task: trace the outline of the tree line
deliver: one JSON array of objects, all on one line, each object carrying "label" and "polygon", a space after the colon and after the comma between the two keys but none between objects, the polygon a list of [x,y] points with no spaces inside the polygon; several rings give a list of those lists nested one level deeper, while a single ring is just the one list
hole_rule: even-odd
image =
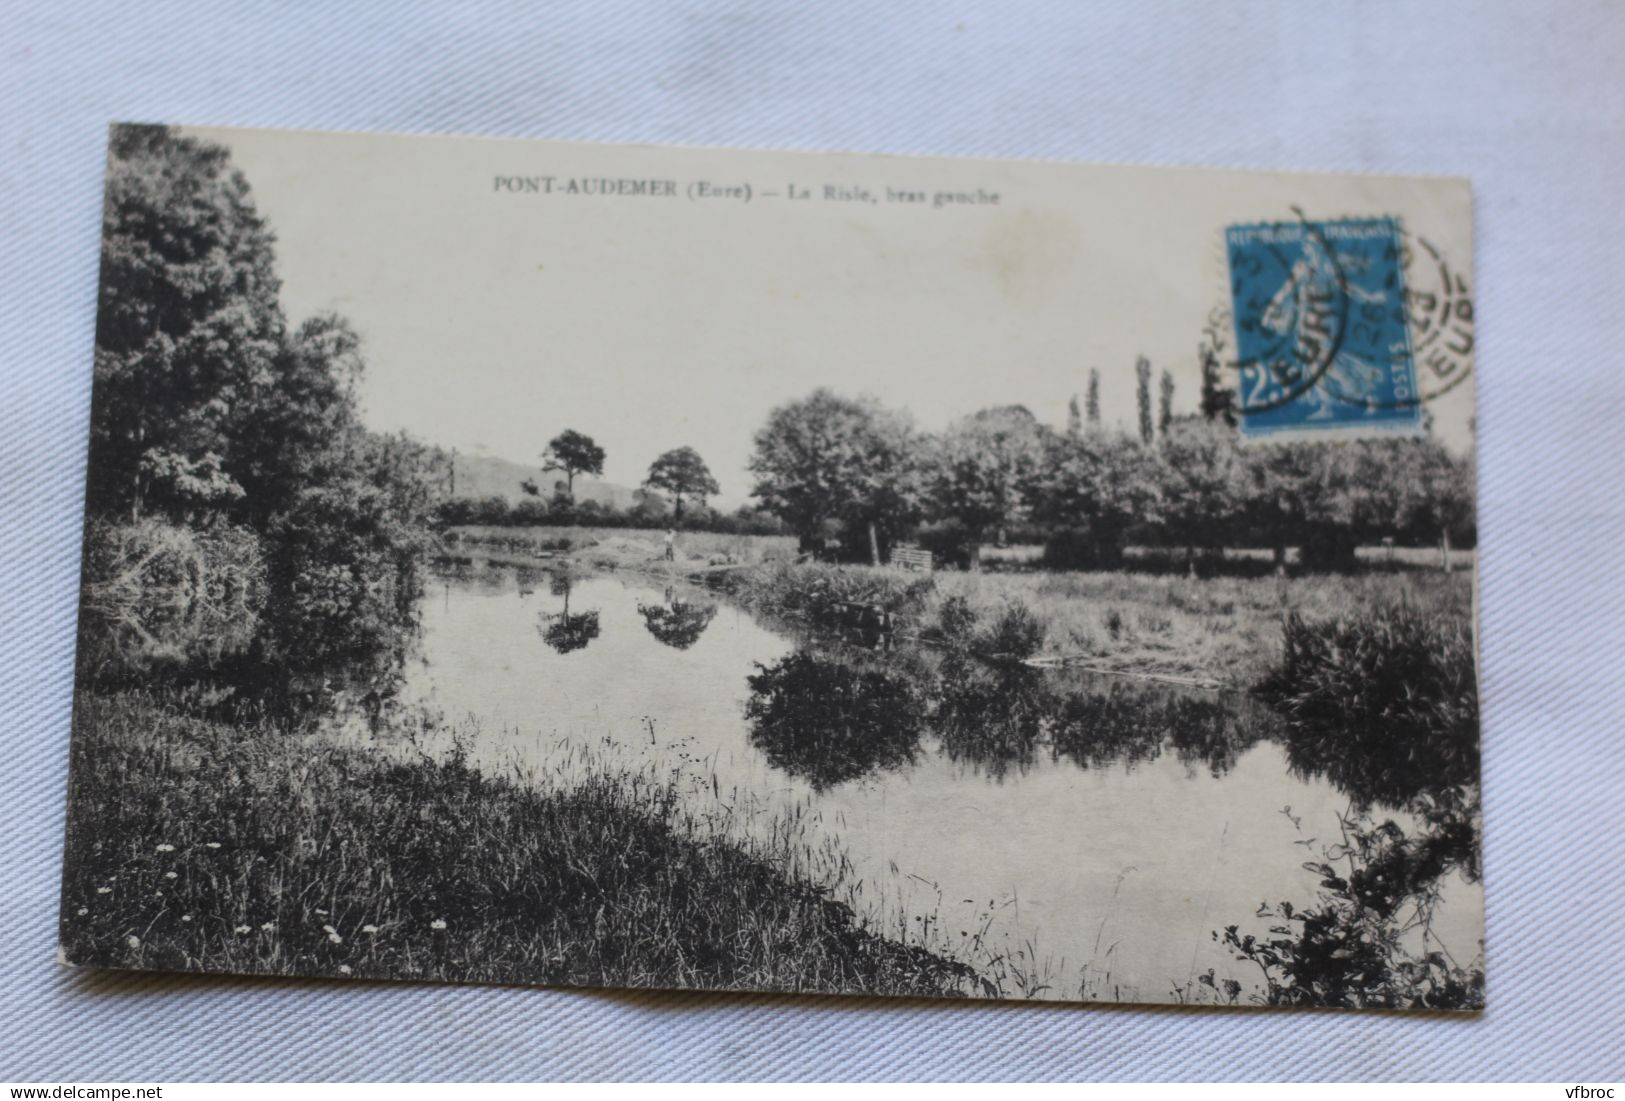
[{"label": "tree line", "polygon": [[573,498],[574,476],[601,473],[606,453],[587,435],[568,429],[548,443],[543,468],[566,473],[558,493],[544,501],[534,480],[521,483],[528,497],[512,505],[504,497],[448,499],[436,512],[441,524],[661,527],[673,524],[739,534],[795,534],[807,554],[879,564],[899,540],[919,539],[949,562],[976,568],[982,544],[1015,538],[1045,543],[1047,565],[1064,568],[1117,568],[1131,543],[1182,551],[1193,570],[1228,547],[1268,548],[1279,566],[1294,547],[1307,569],[1350,569],[1361,544],[1469,546],[1476,541],[1472,458],[1458,458],[1433,437],[1242,443],[1236,430],[1233,398],[1206,371],[1199,414],[1174,415],[1174,378],[1163,370],[1153,398],[1152,367],[1143,357],[1136,363],[1137,434],[1101,424],[1098,370],[1089,374],[1085,405],[1072,398],[1064,428],[1056,431],[1019,404],[987,408],[963,417],[938,434],[920,431],[905,412],[823,389],[774,409],[755,436],[751,461],[754,503],[724,515],[705,506],[718,487],[703,459],[690,447],[669,451],[655,460],[633,506],[625,510]]},{"label": "tree line", "polygon": [[1278,564],[1296,546],[1307,568],[1351,567],[1356,547],[1388,540],[1403,544],[1474,543],[1474,476],[1471,458],[1457,458],[1433,437],[1242,444],[1223,403],[1204,393],[1205,414],[1173,415],[1173,381],[1164,371],[1154,410],[1149,363],[1137,365],[1139,432],[1134,434],[1100,425],[1097,374],[1090,378],[1087,420],[1073,399],[1065,429],[1056,432],[1020,405],[993,407],[964,416],[936,435],[920,431],[905,412],[822,389],[774,410],[755,438],[750,467],[756,478],[755,498],[800,537],[803,549],[880,563],[896,541],[916,536],[950,557],[975,567],[981,546],[1017,531],[1047,543],[1049,564],[1067,567],[1116,568],[1130,543],[1182,549],[1193,564],[1228,547],[1270,547]]}]

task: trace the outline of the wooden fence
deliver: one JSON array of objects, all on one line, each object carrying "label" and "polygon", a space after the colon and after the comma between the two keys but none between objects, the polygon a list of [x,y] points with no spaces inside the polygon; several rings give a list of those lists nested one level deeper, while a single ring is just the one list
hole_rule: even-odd
[{"label": "wooden fence", "polygon": [[908,543],[899,543],[892,548],[890,555],[890,565],[910,571],[930,573],[934,571],[934,559],[932,553],[916,544]]}]

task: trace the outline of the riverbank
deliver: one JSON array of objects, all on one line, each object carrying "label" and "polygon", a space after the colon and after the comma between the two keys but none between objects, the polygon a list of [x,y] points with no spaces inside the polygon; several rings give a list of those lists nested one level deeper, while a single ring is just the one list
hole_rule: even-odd
[{"label": "riverbank", "polygon": [[1292,612],[1310,620],[1361,619],[1377,608],[1404,605],[1466,627],[1471,623],[1471,576],[1422,571],[1282,578],[1201,578],[1128,572],[938,573],[930,577],[855,565],[766,565],[729,572],[717,580],[737,601],[769,614],[816,621],[839,602],[874,603],[888,610],[897,631],[929,641],[942,641],[986,654],[1073,664],[1097,670],[1248,688],[1268,674],[1281,657],[1284,620]]},{"label": "riverbank", "polygon": [[314,735],[209,721],[168,708],[151,695],[83,693],[77,699],[61,941],[66,962],[103,967],[569,985],[791,990],[931,996],[993,993],[973,968],[916,944],[904,944],[872,933],[812,870],[826,865],[788,829],[772,831],[773,842],[745,842],[681,809],[673,779],[602,771],[559,790],[480,773],[455,749],[444,758],[390,753]]},{"label": "riverbank", "polygon": [[681,534],[675,562],[665,562],[660,532],[584,529],[499,529],[457,528],[458,545],[498,564],[559,569],[614,569],[704,581],[758,612],[791,621],[820,622],[836,602],[878,604],[890,614],[895,631],[927,641],[954,641],[980,650],[1096,669],[1247,688],[1266,676],[1282,655],[1283,623],[1290,612],[1308,619],[1359,619],[1375,608],[1404,604],[1428,615],[1471,627],[1472,571],[1376,567],[1350,574],[1190,577],[1177,573],[1111,571],[939,572],[929,575],[851,564],[831,565],[793,561],[793,541],[780,537]]}]

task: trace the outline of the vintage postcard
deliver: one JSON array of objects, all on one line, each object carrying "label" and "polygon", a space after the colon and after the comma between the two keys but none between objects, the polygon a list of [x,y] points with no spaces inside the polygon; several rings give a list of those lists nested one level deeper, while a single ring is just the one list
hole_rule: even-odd
[{"label": "vintage postcard", "polygon": [[116,125],[109,134],[60,955],[69,965],[346,978],[1210,1004],[1476,1009],[1485,1002],[1477,675],[1471,200],[1465,181]]}]

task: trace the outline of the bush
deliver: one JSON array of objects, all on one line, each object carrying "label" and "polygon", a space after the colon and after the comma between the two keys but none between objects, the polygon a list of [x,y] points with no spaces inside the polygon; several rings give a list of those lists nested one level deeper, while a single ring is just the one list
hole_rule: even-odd
[{"label": "bush", "polygon": [[[1375,823],[1368,815],[1344,818],[1342,844],[1323,851],[1322,860],[1304,865],[1322,877],[1316,904],[1300,909],[1287,902],[1261,907],[1255,916],[1272,921],[1267,937],[1242,933],[1237,925],[1226,926],[1221,941],[1236,958],[1259,966],[1266,983],[1262,998],[1265,1004],[1356,1008],[1481,1009],[1484,1003],[1484,971],[1478,958],[1463,966],[1423,941],[1421,953],[1412,950],[1394,916],[1401,902],[1414,899],[1419,909],[1414,922],[1426,928],[1438,900],[1431,888],[1440,870],[1397,889],[1385,885],[1393,868],[1408,865],[1427,847],[1427,837],[1409,838],[1390,821]],[[1240,991],[1237,983],[1226,984],[1232,1001]],[[1213,986],[1211,973],[1200,980]]]},{"label": "bush", "polygon": [[964,595],[953,595],[943,601],[938,614],[938,630],[945,640],[967,646],[973,637],[978,618]]},{"label": "bush", "polygon": [[839,620],[839,605],[843,603],[877,604],[892,615],[916,613],[934,584],[930,577],[916,577],[893,570],[846,567],[812,563],[796,565],[765,565],[754,570],[738,572],[728,579],[737,599],[751,607],[770,614],[800,618],[816,623],[830,623]]},{"label": "bush", "polygon": [[[1402,602],[1339,618],[1310,622],[1293,613],[1285,621],[1282,661],[1254,689],[1283,716],[1288,759],[1296,771],[1324,775],[1353,798],[1358,812],[1343,818],[1341,844],[1322,848],[1322,860],[1304,865],[1322,877],[1316,904],[1299,909],[1284,901],[1257,914],[1274,922],[1266,939],[1227,926],[1221,940],[1237,958],[1257,964],[1266,978],[1266,1003],[1329,1006],[1473,1009],[1483,1006],[1484,976],[1480,965],[1462,966],[1438,951],[1414,952],[1404,939],[1396,916],[1406,904],[1418,907],[1410,926],[1428,927],[1442,877],[1456,868],[1472,880],[1480,873],[1479,730],[1475,666],[1470,626],[1465,615],[1431,617]],[[1370,812],[1377,805],[1410,810],[1417,818],[1411,834]]]},{"label": "bush", "polygon": [[1301,771],[1324,774],[1366,806],[1375,802],[1401,807],[1421,796],[1453,798],[1452,791],[1477,784],[1479,773],[1479,713],[1471,628],[1465,616],[1431,618],[1407,602],[1327,620],[1309,621],[1294,613],[1286,618],[1281,662],[1253,691],[1285,717],[1289,758]]},{"label": "bush", "polygon": [[1012,599],[1002,609],[989,629],[984,632],[979,640],[979,649],[986,654],[1022,660],[1032,656],[1042,648],[1046,632],[1045,626],[1024,603]]}]

